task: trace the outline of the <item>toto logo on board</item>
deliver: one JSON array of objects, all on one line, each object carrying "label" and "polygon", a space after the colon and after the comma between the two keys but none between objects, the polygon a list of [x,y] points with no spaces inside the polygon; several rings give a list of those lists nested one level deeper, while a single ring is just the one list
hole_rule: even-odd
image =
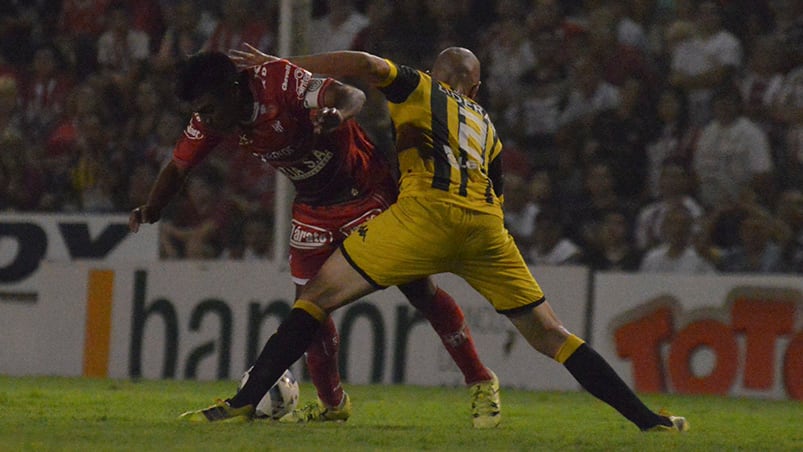
[{"label": "toto logo on board", "polygon": [[[732,291],[722,308],[682,312],[677,300],[670,296],[657,298],[621,316],[614,322],[613,333],[616,350],[619,356],[630,361],[636,390],[644,392],[672,392],[686,394],[706,394],[727,395],[739,382],[746,391],[770,392],[778,381],[789,398],[803,400],[803,330],[796,326],[796,319],[803,317],[803,297],[798,291],[754,288],[740,288]],[[699,365],[700,360],[708,362]]]}]

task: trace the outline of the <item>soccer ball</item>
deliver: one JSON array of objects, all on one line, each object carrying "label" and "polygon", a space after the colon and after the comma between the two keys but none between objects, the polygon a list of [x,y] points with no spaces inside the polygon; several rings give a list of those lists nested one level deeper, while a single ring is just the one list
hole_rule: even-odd
[{"label": "soccer ball", "polygon": [[[270,418],[276,420],[295,409],[298,403],[299,395],[299,386],[297,381],[288,368],[284,373],[259,402],[256,406],[254,416],[257,418]],[[240,382],[238,389],[241,389],[249,379],[252,367],[245,372]]]}]

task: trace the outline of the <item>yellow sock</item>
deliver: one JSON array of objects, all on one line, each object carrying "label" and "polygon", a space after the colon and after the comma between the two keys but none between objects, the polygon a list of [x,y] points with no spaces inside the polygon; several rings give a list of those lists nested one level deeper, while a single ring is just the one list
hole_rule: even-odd
[{"label": "yellow sock", "polygon": [[302,299],[299,299],[294,302],[293,308],[297,308],[302,310],[306,312],[321,323],[326,319],[327,313],[320,307],[314,303],[310,301]]},{"label": "yellow sock", "polygon": [[570,334],[565,341],[560,347],[554,357],[557,362],[562,364],[585,342],[580,338],[574,334]]}]

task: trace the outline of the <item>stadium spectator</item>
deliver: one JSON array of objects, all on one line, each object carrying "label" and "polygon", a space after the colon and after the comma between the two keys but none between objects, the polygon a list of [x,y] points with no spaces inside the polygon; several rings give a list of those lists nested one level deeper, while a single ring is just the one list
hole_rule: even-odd
[{"label": "stadium spectator", "polygon": [[240,49],[245,42],[249,43],[264,51],[272,51],[276,43],[276,22],[278,18],[270,4],[275,3],[270,1],[267,9],[257,8],[254,3],[249,0],[223,0],[221,7],[221,16],[210,36],[204,44],[201,50],[225,52],[231,49]]},{"label": "stadium spectator", "polygon": [[123,202],[123,206],[135,206],[144,204],[147,200],[152,184],[155,182],[159,167],[148,161],[139,161],[133,163],[132,167],[128,176],[125,192],[125,198]]},{"label": "stadium spectator", "polygon": [[661,239],[645,253],[638,269],[642,272],[660,272],[682,274],[706,274],[715,273],[715,268],[709,261],[698,253],[695,247],[693,238],[695,226],[695,219],[687,207],[682,204],[674,203],[666,209],[661,222]]},{"label": "stadium spectator", "polygon": [[522,76],[533,69],[536,64],[536,58],[531,40],[526,28],[521,26],[521,14],[529,0],[498,0],[495,5],[496,18],[484,31],[479,43],[478,55],[486,64],[487,81],[485,85],[488,109],[492,112],[502,112],[519,98],[526,85],[527,80],[522,80]]},{"label": "stadium spectator", "polygon": [[143,157],[149,163],[157,168],[162,168],[171,160],[174,147],[181,134],[181,128],[185,125],[183,117],[177,112],[169,109],[158,112],[155,127],[155,135],[154,139],[144,151]]},{"label": "stadium spectator", "polygon": [[590,126],[591,138],[597,147],[596,155],[611,162],[617,175],[619,194],[632,199],[640,199],[644,194],[647,165],[646,145],[653,137],[656,129],[654,107],[645,103],[645,99],[650,99],[650,94],[645,86],[639,79],[631,78],[624,82],[619,91],[620,102],[612,111],[596,116]]},{"label": "stadium spectator", "polygon": [[36,143],[41,143],[57,124],[63,114],[67,98],[74,85],[74,81],[67,70],[59,49],[53,45],[45,44],[36,49],[30,69],[25,76],[21,96],[22,107],[24,114],[24,129]]},{"label": "stadium spectator", "polygon": [[633,204],[618,194],[617,179],[612,165],[607,161],[600,159],[592,162],[585,167],[583,196],[577,200],[579,204],[568,206],[568,224],[571,229],[570,233],[575,241],[588,251],[594,248],[599,249],[602,245],[599,241],[601,237],[601,225],[605,214],[609,211],[616,209],[633,210]]},{"label": "stadium spectator", "polygon": [[529,13],[526,17],[526,24],[530,34],[534,36],[540,33],[546,33],[554,36],[562,40],[568,35],[579,31],[578,26],[566,20],[565,8],[561,1],[557,0],[533,0],[531,9]]},{"label": "stadium spectator", "polygon": [[738,235],[738,242],[735,246],[725,250],[717,261],[717,266],[722,272],[731,273],[778,273],[784,271],[782,251],[778,243],[774,240],[772,232],[772,219],[767,213],[757,209],[750,209],[747,214],[739,224]]},{"label": "stadium spectator", "polygon": [[661,194],[660,174],[666,161],[673,161],[689,166],[692,161],[692,154],[697,142],[700,130],[688,122],[687,100],[684,94],[676,89],[668,87],[660,94],[657,109],[657,135],[646,146],[646,198],[651,199],[658,198]]},{"label": "stadium spectator", "polygon": [[745,69],[738,79],[738,87],[743,100],[744,114],[751,120],[760,126],[771,137],[774,131],[773,127],[774,123],[771,114],[771,110],[780,92],[783,80],[783,74],[781,70],[783,54],[781,43],[770,36],[762,36],[753,42],[752,46],[748,48]]},{"label": "stadium spectator", "polygon": [[527,262],[534,265],[578,265],[584,262],[583,250],[566,234],[566,229],[563,224],[559,208],[549,205],[541,208],[535,218],[533,228],[533,238],[528,248],[522,253]]},{"label": "stadium spectator", "polygon": [[784,224],[789,230],[789,239],[782,243],[783,247],[784,267],[785,271],[795,273],[803,273],[803,191],[799,188],[790,188],[781,193],[779,197],[779,201],[776,210],[776,218]]},{"label": "stadium spectator", "polygon": [[[779,191],[803,186],[803,69],[803,3],[785,0],[746,2],[627,0],[623,2],[532,0],[511,22],[528,40],[538,63],[515,83],[499,85],[499,95],[491,97],[488,84],[481,89],[481,104],[508,98],[504,113],[492,111],[502,136],[507,136],[505,167],[530,180],[534,166],[554,165],[557,202],[564,220],[576,217],[576,206],[586,204],[581,175],[590,160],[604,155],[608,142],[629,143],[629,133],[646,129],[618,120],[611,107],[594,122],[562,124],[554,118],[566,111],[573,74],[566,74],[590,56],[602,66],[602,79],[620,86],[621,99],[627,104],[626,80],[640,80],[642,91],[652,85],[633,68],[646,68],[659,86],[676,83],[687,101],[702,93],[710,94],[735,82],[743,95],[746,116],[763,129],[769,140],[774,172],[763,185],[741,193],[771,209]],[[72,91],[60,86],[90,82],[93,112],[102,118],[104,126],[124,134],[127,124],[138,123],[135,88],[127,92],[113,86],[97,65],[99,39],[119,7],[129,8],[130,28],[148,33],[151,67],[134,81],[150,80],[165,110],[180,110],[172,101],[171,78],[177,62],[201,48],[219,24],[217,42],[224,51],[245,39],[269,41],[274,48],[278,1],[259,6],[250,1],[208,2],[137,0],[67,0],[55,3],[11,1],[0,6],[0,74],[16,77],[24,117],[22,127],[25,151],[24,161],[6,162],[12,168],[23,166],[45,179],[37,208],[47,211],[69,211],[79,209],[69,172],[76,162],[76,116],[71,102]],[[432,43],[447,40],[480,50],[486,41],[476,30],[488,30],[501,11],[510,19],[516,0],[451,2],[445,9],[439,2],[354,0],[351,7],[368,15],[369,24],[355,37],[356,48],[426,67]],[[646,163],[642,156],[616,168],[616,182],[646,174],[645,199],[656,196],[662,160],[682,156],[691,159],[695,132],[701,130],[699,104],[692,103],[687,128],[672,125],[672,102],[640,94],[637,119],[658,124],[658,135],[649,140]],[[243,170],[237,159],[225,161],[213,157],[214,164],[227,180],[242,182],[243,188],[232,182],[221,194],[247,209],[273,208],[273,173],[262,176]],[[358,119],[379,149],[391,151],[390,121],[380,92],[367,88],[368,100]],[[165,131],[162,144],[120,136],[119,145],[133,159],[143,151],[157,162],[167,149],[171,134]],[[130,175],[134,170],[133,163],[115,158],[110,171]],[[248,25],[231,27],[223,15],[226,8],[241,20]],[[125,182],[115,182],[115,199],[122,203],[127,197]],[[49,49],[64,57],[53,71]],[[773,70],[775,54],[781,51],[780,66]],[[704,100],[708,119],[712,117],[710,100]],[[741,49],[746,49],[743,72]],[[487,84],[502,78],[488,76]],[[592,106],[593,98],[581,102]]]},{"label": "stadium spectator", "polygon": [[[508,143],[514,141],[521,146],[531,149],[531,154],[542,154],[555,163],[555,135],[559,129],[559,116],[568,96],[567,69],[561,45],[562,39],[554,33],[543,31],[531,38],[534,53],[537,63],[521,75],[517,83],[518,91],[511,90],[509,86],[502,87],[512,96],[504,105],[495,103],[494,96],[489,96],[489,110],[505,107],[504,111],[498,114],[505,120],[500,125],[500,131],[504,131],[509,136]],[[530,155],[533,160],[538,159],[538,155]]]},{"label": "stadium spectator", "polygon": [[781,126],[781,143],[779,147],[778,166],[780,180],[785,186],[794,187],[803,187],[803,18],[801,24],[800,35],[797,42],[789,44],[792,49],[787,60],[793,63],[790,70],[785,75],[778,95],[772,110],[772,116]]},{"label": "stadium spectator", "polygon": [[32,210],[37,208],[43,191],[44,179],[37,162],[32,159],[35,148],[31,142],[26,140],[21,127],[21,115],[17,103],[18,91],[16,79],[8,76],[0,76],[0,147],[1,151],[0,156],[0,210]]},{"label": "stadium spectator", "polygon": [[505,189],[506,189],[504,210],[505,216],[505,225],[513,237],[523,253],[528,249],[533,237],[536,216],[540,208],[536,201],[530,197],[529,189],[527,180],[515,174],[509,174],[505,176]]},{"label": "stadium spectator", "polygon": [[[418,0],[408,0],[396,2],[388,2],[384,0],[369,0],[365,10],[369,22],[355,38],[352,49],[371,52],[382,50],[388,55],[404,61],[420,61],[429,56],[430,52],[430,45],[433,41],[437,25],[434,18],[430,15],[426,2]],[[416,36],[416,39],[400,39],[400,37]]]},{"label": "stadium spectator", "polygon": [[128,10],[130,14],[130,21],[132,28],[143,32],[148,36],[149,46],[149,53],[153,54],[158,51],[166,28],[165,17],[162,4],[171,5],[175,0],[163,1],[165,0],[125,0],[128,6]]},{"label": "stadium spectator", "polygon": [[97,61],[100,67],[100,74],[111,79],[126,96],[133,93],[135,85],[142,77],[151,54],[150,47],[150,39],[147,33],[132,27],[131,20],[131,12],[126,3],[121,2],[110,5],[108,12],[108,22],[104,31],[99,38],[97,44]]},{"label": "stadium spectator", "polygon": [[610,271],[623,271],[632,272],[638,270],[642,255],[635,245],[632,238],[633,227],[631,218],[629,213],[619,208],[612,208],[599,215],[601,219],[596,237],[591,241],[591,245],[585,249],[585,262],[595,270]]},{"label": "stadium spectator", "polygon": [[682,41],[674,47],[671,59],[671,73],[668,80],[674,86],[684,91],[688,97],[690,122],[696,126],[704,126],[712,117],[711,101],[716,90],[723,86],[727,86],[743,65],[742,45],[736,37],[722,27],[722,12],[720,3],[710,0],[704,0],[698,4],[695,34],[690,38]]},{"label": "stadium spectator", "polygon": [[429,13],[433,18],[436,24],[434,39],[430,42],[429,51],[423,57],[422,63],[430,65],[432,56],[431,48],[442,48],[452,45],[458,45],[469,48],[478,48],[479,40],[482,34],[477,31],[486,29],[494,16],[494,4],[490,2],[478,2],[471,0],[428,0],[427,4]]},{"label": "stadium spectator", "polygon": [[[619,88],[604,80],[601,69],[590,55],[586,55],[574,61],[570,73],[570,85],[568,97],[558,119],[559,126],[568,128],[576,133],[583,133],[582,129],[589,129],[598,115],[612,110],[618,107],[621,101]],[[578,126],[581,130],[577,131]]]},{"label": "stadium spectator", "polygon": [[72,191],[77,194],[78,210],[85,212],[111,212],[120,210],[120,205],[116,197],[125,192],[120,188],[125,178],[124,168],[117,167],[117,172],[113,163],[116,153],[118,157],[122,150],[113,140],[109,130],[104,127],[102,118],[96,112],[79,116],[76,128],[75,148],[76,158],[70,169]]},{"label": "stadium spectator", "polygon": [[184,194],[186,201],[177,203],[173,211],[167,213],[160,223],[160,252],[165,259],[212,259],[219,256],[229,236],[229,229],[235,222],[238,214],[234,205],[226,199],[218,195],[222,177],[214,170],[208,167],[189,179]]},{"label": "stadium spectator", "polygon": [[137,83],[136,88],[132,93],[133,104],[122,134],[123,139],[132,149],[134,159],[142,156],[146,150],[154,146],[158,138],[157,131],[162,114],[165,110],[165,104],[160,100],[154,80],[146,78]]},{"label": "stadium spectator", "polygon": [[701,132],[700,137],[694,152],[693,166],[697,182],[699,199],[708,210],[744,199],[755,194],[767,195],[772,183],[773,164],[767,135],[756,124],[740,113],[742,102],[737,90],[733,88],[725,88],[718,91],[714,99],[714,118]]},{"label": "stadium spectator", "polygon": [[105,29],[107,16],[105,15],[112,0],[63,0],[58,20],[58,37],[68,58],[72,63],[71,67],[75,70],[75,76],[79,82],[98,70],[97,51],[97,41]]},{"label": "stadium spectator", "polygon": [[334,50],[347,50],[355,48],[358,43],[357,39],[360,34],[370,23],[369,18],[357,9],[354,0],[326,0],[327,12],[322,16],[312,20],[308,29],[308,44],[311,52],[316,53]]},{"label": "stadium spectator", "polygon": [[22,113],[18,106],[19,87],[16,78],[9,76],[0,76],[0,138],[7,141],[22,141],[23,130],[22,129]]},{"label": "stadium spectator", "polygon": [[588,44],[588,53],[600,67],[600,73],[605,81],[618,87],[622,87],[627,80],[637,79],[646,87],[644,101],[653,100],[658,84],[657,76],[650,65],[646,51],[619,40],[617,28],[620,23],[618,17],[614,12],[622,2],[609,2],[609,4],[595,8],[589,11],[586,37]]},{"label": "stadium spectator", "polygon": [[188,56],[199,51],[208,38],[201,28],[201,10],[193,0],[180,0],[164,8],[164,17],[167,25],[159,47],[152,57],[152,67],[159,72],[168,74],[175,69],[176,65]]},{"label": "stadium spectator", "polygon": [[649,203],[641,207],[638,211],[635,230],[635,236],[637,247],[642,251],[648,250],[663,241],[662,230],[665,216],[668,210],[678,205],[683,206],[695,220],[704,215],[704,210],[691,195],[691,178],[685,162],[681,160],[667,160],[663,163],[659,178],[659,196]]},{"label": "stadium spectator", "polygon": [[234,228],[231,238],[228,242],[221,256],[221,258],[248,261],[273,260],[273,219],[263,213],[256,213],[246,216],[239,226]]},{"label": "stadium spectator", "polygon": [[[418,42],[428,41],[422,34],[427,27],[421,24],[428,16],[419,12],[416,7],[423,7],[421,2],[387,2],[383,0],[374,0],[367,2],[366,11],[367,24],[354,36],[350,49],[391,54],[404,58],[416,58],[409,55],[420,52],[411,48]],[[356,118],[376,147],[389,157],[393,154],[390,118],[383,98],[380,92],[362,84],[357,80],[344,80],[350,84],[363,90],[366,95],[366,102]],[[400,36],[406,36],[414,33],[422,38],[414,40],[397,39]]]}]

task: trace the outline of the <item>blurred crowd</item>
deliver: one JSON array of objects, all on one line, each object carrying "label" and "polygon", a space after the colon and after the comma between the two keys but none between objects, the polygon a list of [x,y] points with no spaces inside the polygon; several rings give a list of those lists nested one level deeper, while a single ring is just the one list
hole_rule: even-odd
[{"label": "blurred crowd", "polygon": [[[583,264],[599,270],[650,271],[685,273],[803,273],[803,1],[787,0],[315,0],[304,40],[308,52],[349,49],[369,51],[418,68],[427,69],[440,49],[454,44],[474,50],[484,67],[479,101],[488,110],[504,143],[506,223],[527,261],[535,265]],[[190,112],[176,101],[171,87],[176,66],[184,56],[202,50],[226,51],[248,42],[268,53],[278,53],[278,1],[230,0],[7,0],[0,7],[0,211],[73,212],[125,212],[145,201],[150,187],[188,121]],[[163,258],[272,259],[272,242],[275,172],[246,153],[217,152],[193,175],[159,225]],[[379,148],[392,150],[390,124],[381,94],[367,87],[368,102],[359,119]]]}]

